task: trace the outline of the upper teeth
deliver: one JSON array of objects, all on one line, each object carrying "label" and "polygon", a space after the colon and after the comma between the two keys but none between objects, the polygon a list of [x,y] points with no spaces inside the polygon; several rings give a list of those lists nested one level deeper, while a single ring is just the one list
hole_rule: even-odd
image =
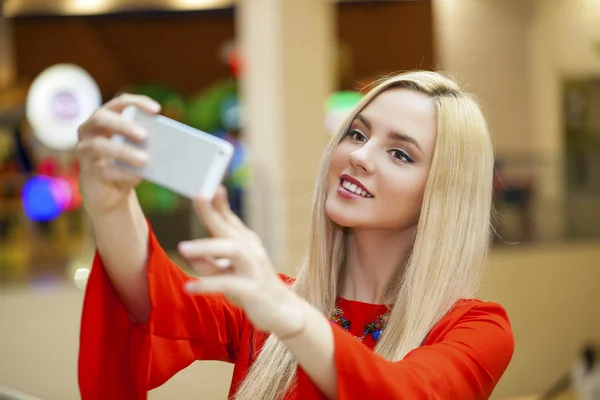
[{"label": "upper teeth", "polygon": [[342,185],[345,189],[349,191],[360,195],[369,198],[373,196],[355,184],[347,180],[342,180]]}]

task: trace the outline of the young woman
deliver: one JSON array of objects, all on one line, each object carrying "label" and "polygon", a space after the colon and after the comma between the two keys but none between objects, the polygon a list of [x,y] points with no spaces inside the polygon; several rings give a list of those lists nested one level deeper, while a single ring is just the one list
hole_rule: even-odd
[{"label": "young woman", "polygon": [[213,237],[181,243],[179,251],[200,272],[201,279],[191,279],[167,258],[144,218],[132,187],[140,180],[106,162],[112,157],[135,166],[144,164],[146,155],[135,149],[112,142],[109,138],[116,131],[135,140],[144,140],[145,133],[118,116],[124,107],[132,103],[149,112],[159,112],[159,106],[147,98],[125,95],[110,101],[80,128],[81,190],[96,234],[98,251],[88,284],[83,313],[78,381],[83,399],[138,399],[196,360],[219,360],[235,363],[230,395],[234,399],[487,399],[510,362],[513,351],[513,336],[507,316],[501,305],[473,299],[485,262],[490,236],[493,151],[485,120],[476,102],[449,79],[435,72],[411,72],[388,78],[368,92],[326,149],[315,187],[308,254],[295,279],[276,274],[258,237],[231,212],[222,189],[212,202],[197,198],[195,207]]}]

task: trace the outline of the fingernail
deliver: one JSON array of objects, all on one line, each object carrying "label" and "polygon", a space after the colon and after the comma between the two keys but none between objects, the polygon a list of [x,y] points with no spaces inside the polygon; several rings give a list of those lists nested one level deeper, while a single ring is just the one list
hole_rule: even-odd
[{"label": "fingernail", "polygon": [[214,260],[214,265],[222,269],[225,269],[231,267],[232,264],[230,260],[226,258],[222,258],[220,259]]},{"label": "fingernail", "polygon": [[134,154],[135,158],[139,161],[143,163],[146,163],[148,159],[148,157],[147,153],[139,151],[136,151]]},{"label": "fingernail", "polygon": [[156,112],[160,111],[161,107],[161,105],[159,103],[155,102],[151,102],[150,105],[151,110],[155,112]]},{"label": "fingernail", "polygon": [[146,139],[148,135],[146,130],[144,128],[137,126],[133,128],[133,132],[135,136],[142,140]]},{"label": "fingernail", "polygon": [[192,242],[186,241],[181,241],[178,246],[180,251],[185,252],[189,251],[193,245]]},{"label": "fingernail", "polygon": [[196,204],[203,205],[208,204],[209,202],[204,195],[203,195],[196,197],[194,200]]}]

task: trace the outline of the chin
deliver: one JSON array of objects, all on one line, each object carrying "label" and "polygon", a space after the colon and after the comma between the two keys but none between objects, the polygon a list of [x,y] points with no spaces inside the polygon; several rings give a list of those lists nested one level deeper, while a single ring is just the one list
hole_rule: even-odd
[{"label": "chin", "polygon": [[357,217],[356,213],[351,213],[344,209],[339,204],[335,204],[335,200],[330,199],[327,200],[325,207],[325,211],[328,218],[335,224],[343,228],[355,228],[361,226],[361,221],[365,218],[361,216],[360,221]]}]

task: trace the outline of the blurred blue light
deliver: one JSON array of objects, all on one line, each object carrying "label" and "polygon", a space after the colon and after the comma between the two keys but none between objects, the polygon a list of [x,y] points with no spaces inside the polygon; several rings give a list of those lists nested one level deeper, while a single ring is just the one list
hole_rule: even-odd
[{"label": "blurred blue light", "polygon": [[34,221],[41,222],[49,221],[55,219],[61,214],[62,210],[61,204],[56,198],[53,192],[53,182],[52,178],[44,176],[34,176],[29,179],[24,186],[22,192],[22,203],[27,217]]}]

